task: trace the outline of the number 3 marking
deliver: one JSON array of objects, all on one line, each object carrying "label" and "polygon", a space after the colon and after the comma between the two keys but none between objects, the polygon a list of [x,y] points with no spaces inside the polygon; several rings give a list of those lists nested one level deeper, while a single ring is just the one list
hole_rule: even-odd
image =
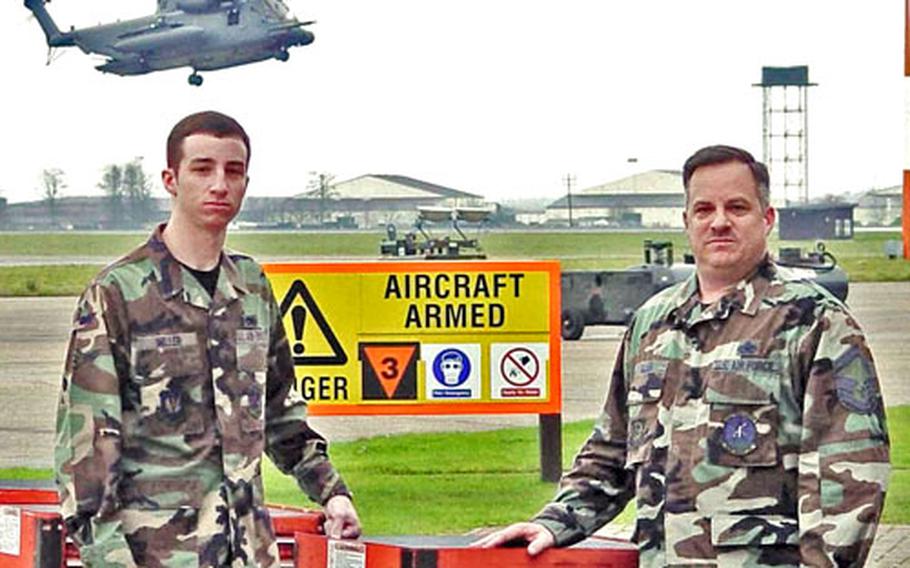
[{"label": "number 3 marking", "polygon": [[386,367],[380,374],[382,379],[390,380],[396,378],[399,374],[398,362],[396,358],[392,357],[384,357],[381,362]]}]

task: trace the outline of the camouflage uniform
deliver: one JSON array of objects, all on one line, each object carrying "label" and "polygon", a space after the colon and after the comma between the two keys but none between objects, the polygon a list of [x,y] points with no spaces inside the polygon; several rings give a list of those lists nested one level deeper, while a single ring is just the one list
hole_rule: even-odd
[{"label": "camouflage uniform", "polygon": [[696,276],[657,295],[639,309],[623,340],[603,410],[594,431],[563,478],[556,498],[534,520],[553,531],[558,545],[567,545],[590,535],[622,511],[634,494],[638,508],[635,536],[642,566],[709,565],[736,566],[861,565],[870,550],[883,504],[889,471],[889,445],[877,376],[862,331],[842,303],[820,287],[766,261],[753,274],[715,304],[706,307],[698,301]]},{"label": "camouflage uniform", "polygon": [[214,298],[168,252],[161,237],[162,224],[147,243],[99,273],[79,300],[68,350],[57,419],[56,470],[66,528],[79,545],[86,566],[278,566],[278,552],[268,512],[264,506],[260,465],[263,449],[282,472],[292,475],[309,497],[320,503],[349,491],[327,459],[325,439],[308,427],[305,401],[293,390],[293,365],[279,312],[269,285],[260,267],[247,256],[223,253]]}]

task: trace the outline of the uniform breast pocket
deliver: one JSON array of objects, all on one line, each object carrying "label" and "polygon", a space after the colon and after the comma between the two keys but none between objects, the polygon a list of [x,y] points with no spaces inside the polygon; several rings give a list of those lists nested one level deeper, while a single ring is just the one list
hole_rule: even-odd
[{"label": "uniform breast pocket", "polygon": [[635,365],[629,386],[627,398],[628,417],[627,436],[627,451],[626,466],[630,468],[649,459],[656,439],[664,433],[659,419],[660,405],[668,363],[664,361],[644,361]]},{"label": "uniform breast pocket", "polygon": [[236,337],[236,355],[238,375],[242,385],[243,392],[240,399],[240,404],[247,412],[247,416],[243,423],[243,430],[252,433],[261,431],[264,414],[264,403],[268,361],[269,340],[267,331],[263,329],[238,329]]},{"label": "uniform breast pocket", "polygon": [[778,401],[780,374],[772,365],[759,362],[741,362],[737,365],[718,365],[707,372],[705,400],[709,406],[709,420],[707,446],[708,462],[718,465],[732,467],[749,467],[772,466],[778,464],[778,446],[777,441],[779,417]]},{"label": "uniform breast pocket", "polygon": [[238,370],[252,373],[266,370],[267,366],[269,340],[267,331],[263,329],[238,329],[236,337],[236,357]]},{"label": "uniform breast pocket", "polygon": [[201,348],[196,333],[178,333],[138,336],[133,338],[131,349],[131,360],[134,378],[139,387],[139,417],[149,434],[191,433],[203,430],[199,414],[187,410],[193,406],[202,375],[205,369]]}]

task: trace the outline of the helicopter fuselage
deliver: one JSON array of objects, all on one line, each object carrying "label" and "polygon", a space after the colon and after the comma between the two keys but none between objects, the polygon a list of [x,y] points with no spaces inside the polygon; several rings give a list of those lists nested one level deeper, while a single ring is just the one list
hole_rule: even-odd
[{"label": "helicopter fuselage", "polygon": [[[46,33],[50,47],[76,45],[84,52],[105,55],[109,60],[96,67],[100,71],[122,75],[138,75],[160,70],[184,67],[207,71],[230,67],[275,58],[286,61],[289,47],[310,44],[314,38],[312,33],[302,28],[303,24],[274,9],[269,2],[219,2],[213,9],[197,11],[169,10],[149,16],[63,32],[47,26],[54,26],[43,6],[35,7],[34,2],[27,0],[26,5],[35,12]],[[46,16],[48,24],[41,17]]]}]

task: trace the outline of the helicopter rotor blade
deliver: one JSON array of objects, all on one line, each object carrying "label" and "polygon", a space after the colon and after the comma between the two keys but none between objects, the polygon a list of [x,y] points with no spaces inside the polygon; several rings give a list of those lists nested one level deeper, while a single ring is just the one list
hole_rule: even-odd
[{"label": "helicopter rotor blade", "polygon": [[63,51],[51,46],[48,46],[46,61],[46,65],[49,66],[55,61],[64,55],[65,51]]}]

